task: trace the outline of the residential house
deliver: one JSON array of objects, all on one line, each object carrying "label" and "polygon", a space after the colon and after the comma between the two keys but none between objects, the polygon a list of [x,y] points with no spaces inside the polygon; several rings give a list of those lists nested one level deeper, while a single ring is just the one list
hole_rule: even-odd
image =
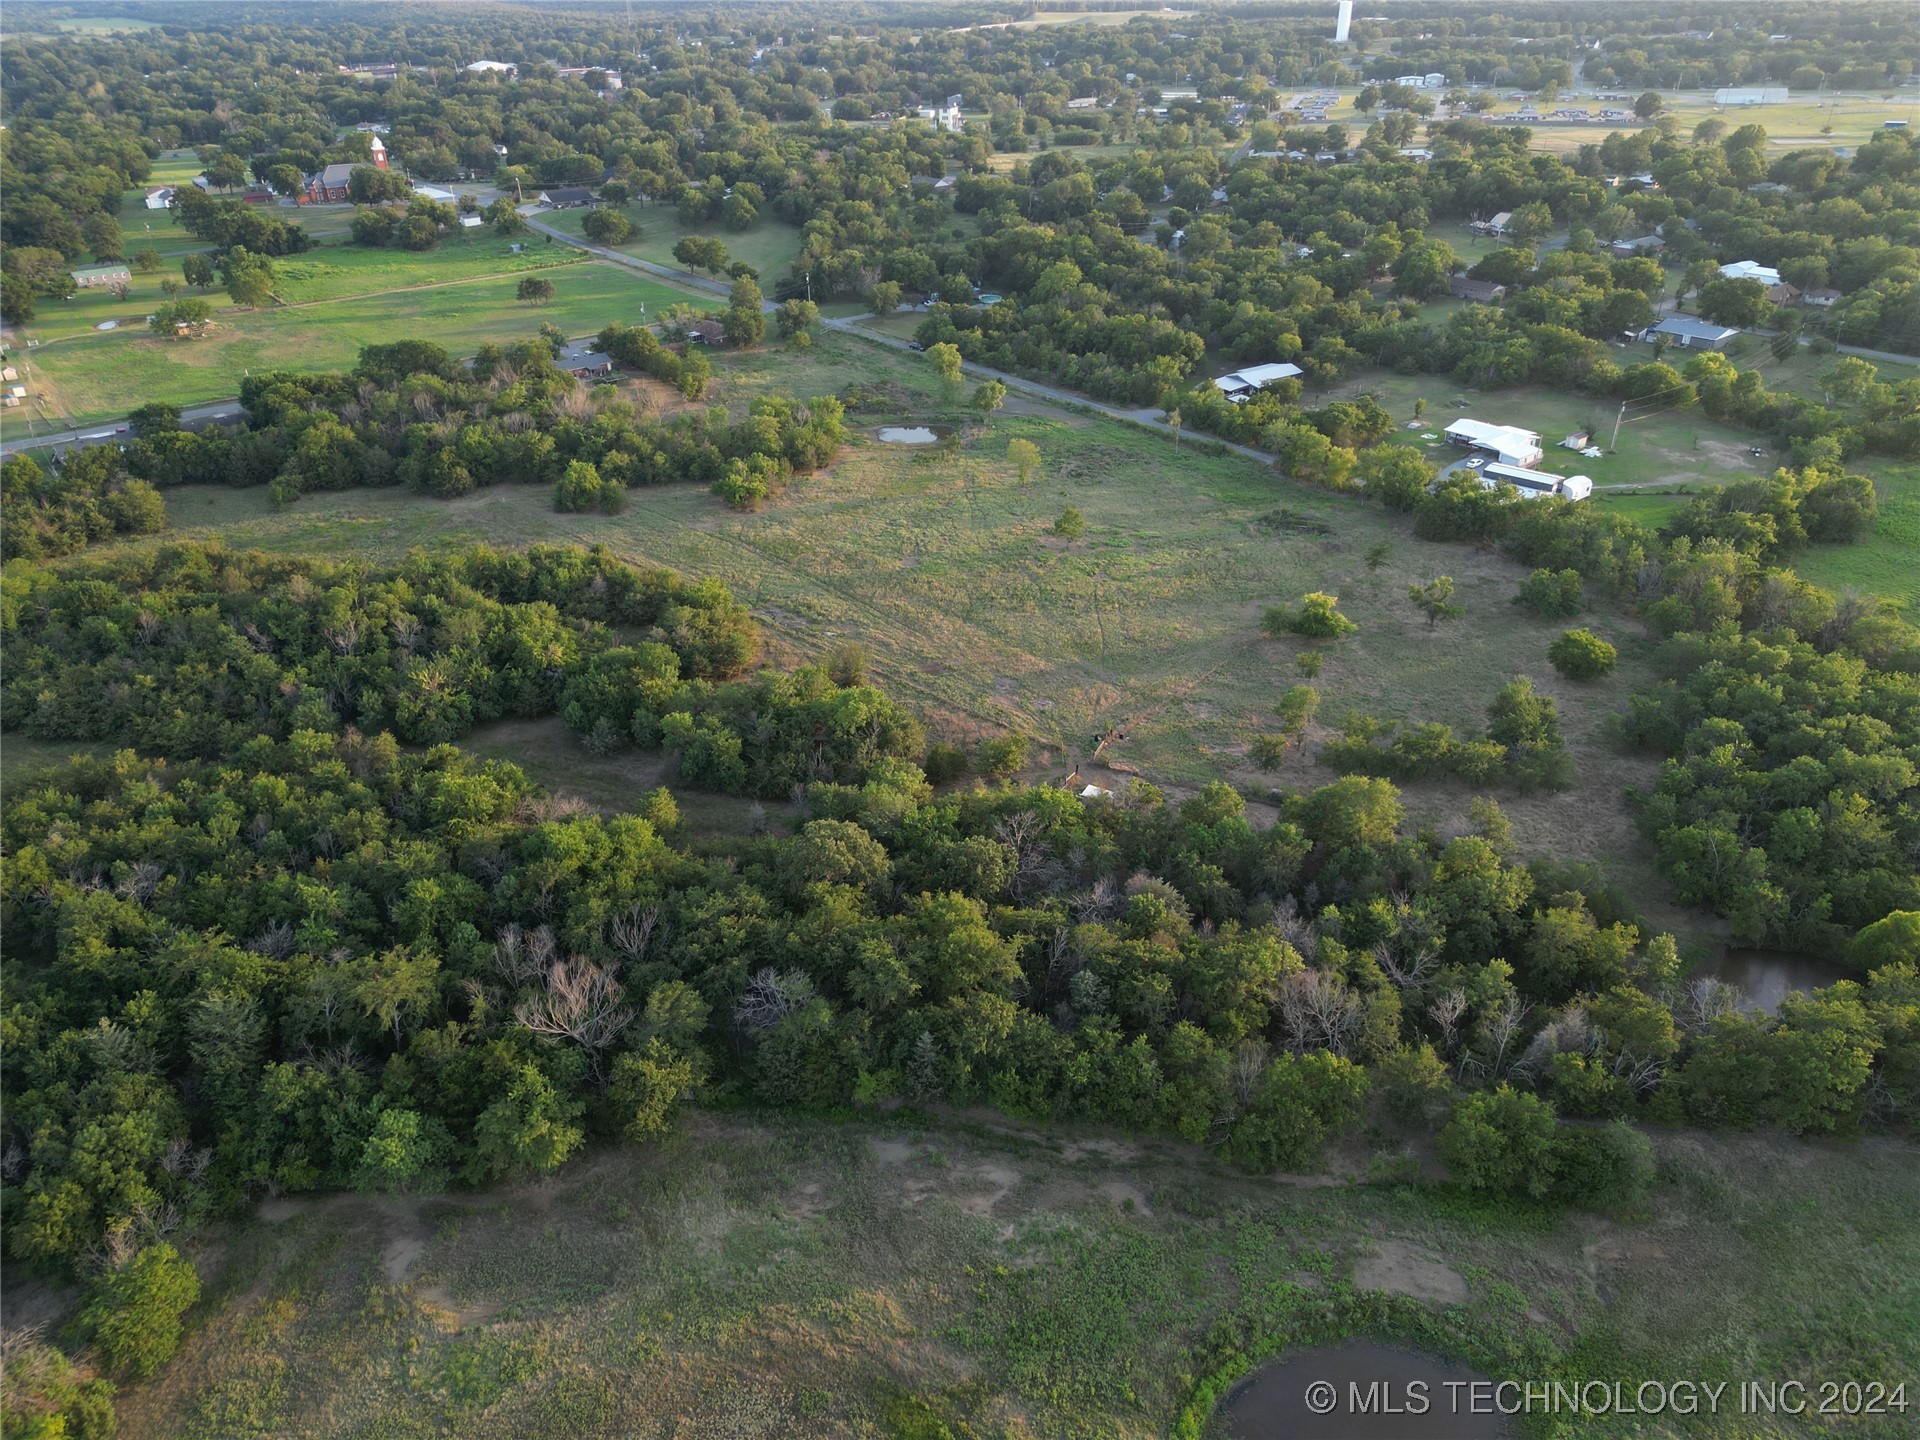
[{"label": "residential house", "polygon": [[517,65],[486,59],[482,59],[471,63],[464,67],[466,72],[476,74],[500,74],[509,79],[517,78]]},{"label": "residential house", "polygon": [[936,130],[956,134],[964,132],[964,119],[957,97],[953,97],[948,104],[941,106],[919,107],[916,112],[919,118],[931,122]]},{"label": "residential house", "polygon": [[689,343],[697,343],[713,346],[725,343],[725,327],[720,321],[706,318],[693,321],[687,328],[687,339]]},{"label": "residential house", "polygon": [[1768,287],[1778,286],[1782,281],[1778,268],[1763,266],[1754,261],[1744,260],[1719,266],[1722,278],[1756,280]]},{"label": "residential house", "polygon": [[611,356],[590,350],[586,342],[568,346],[556,361],[559,367],[578,379],[593,379],[610,375],[614,368]]},{"label": "residential house", "polygon": [[1829,287],[1809,288],[1801,293],[1801,302],[1805,305],[1828,310],[1842,298],[1843,292]]},{"label": "residential house", "polygon": [[592,208],[595,204],[595,198],[591,189],[584,187],[558,187],[541,191],[536,198],[540,204],[552,209],[577,208]]},{"label": "residential house", "polygon": [[1524,467],[1537,465],[1545,458],[1538,433],[1516,427],[1492,424],[1469,419],[1461,419],[1450,424],[1445,431],[1446,438],[1453,443],[1494,456],[1503,464]]},{"label": "residential house", "polygon": [[145,197],[145,207],[149,210],[165,210],[170,208],[174,200],[176,192],[175,187],[165,186],[147,190]]},{"label": "residential house", "polygon": [[1469,227],[1474,233],[1495,237],[1503,236],[1512,224],[1512,213],[1502,211],[1486,220],[1472,222]]},{"label": "residential house", "polygon": [[1096,109],[1099,105],[1099,97],[1094,96],[1070,98],[1066,103],[1066,108],[1072,111]]},{"label": "residential house", "polygon": [[1633,258],[1641,255],[1656,256],[1666,248],[1666,241],[1658,235],[1650,234],[1613,241],[1608,247],[1609,253],[1615,258]]},{"label": "residential house", "polygon": [[1505,286],[1463,275],[1455,275],[1450,278],[1449,292],[1455,298],[1474,303],[1489,304],[1498,302],[1507,292]]},{"label": "residential house", "polygon": [[1673,315],[1642,332],[1642,339],[1650,343],[1658,343],[1663,339],[1681,348],[1719,350],[1741,332],[1737,328],[1722,326],[1687,316]]}]

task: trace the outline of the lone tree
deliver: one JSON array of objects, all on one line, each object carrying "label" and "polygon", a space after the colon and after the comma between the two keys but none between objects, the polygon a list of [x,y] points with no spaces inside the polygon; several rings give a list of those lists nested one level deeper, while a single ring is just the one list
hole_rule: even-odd
[{"label": "lone tree", "polygon": [[555,289],[552,280],[539,276],[529,276],[521,279],[518,284],[516,293],[519,300],[537,305],[543,305],[554,297]]},{"label": "lone tree", "polygon": [[167,302],[159,306],[149,320],[149,327],[155,335],[165,336],[193,337],[202,334],[212,317],[212,305],[204,299],[188,298]]},{"label": "lone tree", "polygon": [[962,356],[957,347],[947,342],[940,342],[932,346],[927,352],[940,379],[944,396],[950,403],[962,376]]},{"label": "lone tree", "polygon": [[1008,392],[1004,383],[996,380],[989,380],[977,387],[972,397],[971,408],[983,416],[991,415],[1004,404]]},{"label": "lone tree", "polygon": [[731,257],[724,242],[715,237],[687,236],[675,244],[672,252],[674,257],[690,270],[705,270],[714,277],[727,270],[731,262]]},{"label": "lone tree", "polygon": [[606,246],[617,246],[628,240],[634,232],[634,227],[625,215],[614,209],[597,209],[589,211],[582,221],[582,228],[585,235],[598,244]]},{"label": "lone tree", "polygon": [[1037,473],[1041,462],[1041,453],[1037,445],[1025,439],[1010,440],[1007,450],[1008,459],[1016,467],[1021,484],[1030,483]]},{"label": "lone tree", "polygon": [[1451,603],[1455,585],[1451,576],[1439,576],[1425,586],[1409,585],[1408,596],[1427,616],[1429,631],[1434,630],[1442,620],[1454,618],[1461,613],[1461,607]]},{"label": "lone tree", "polygon": [[1072,540],[1084,536],[1086,527],[1084,517],[1076,508],[1070,507],[1062,512],[1053,524],[1053,533],[1061,538]]}]

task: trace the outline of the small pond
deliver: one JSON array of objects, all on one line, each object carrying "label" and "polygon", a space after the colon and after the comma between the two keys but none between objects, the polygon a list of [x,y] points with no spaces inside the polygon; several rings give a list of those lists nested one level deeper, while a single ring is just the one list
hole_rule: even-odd
[{"label": "small pond", "polygon": [[1371,1342],[1358,1342],[1294,1352],[1256,1370],[1229,1393],[1219,1410],[1224,1433],[1233,1440],[1513,1440],[1519,1433],[1510,1420],[1498,1412],[1493,1384],[1472,1369]]},{"label": "small pond", "polygon": [[1695,967],[1690,978],[1713,978],[1737,987],[1747,996],[1747,1008],[1772,1014],[1788,994],[1823,988],[1843,979],[1862,977],[1835,960],[1779,950],[1726,948],[1713,960]]},{"label": "small pond", "polygon": [[952,427],[941,425],[917,426],[879,426],[874,434],[883,443],[905,445],[929,445],[938,443],[954,434]]}]

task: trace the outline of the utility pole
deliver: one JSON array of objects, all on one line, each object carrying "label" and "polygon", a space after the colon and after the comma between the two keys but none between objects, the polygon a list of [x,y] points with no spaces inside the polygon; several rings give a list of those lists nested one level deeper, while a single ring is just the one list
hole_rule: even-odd
[{"label": "utility pole", "polygon": [[1622,402],[1617,417],[1609,447],[1610,451],[1617,452],[1617,442],[1618,436],[1627,406],[1627,402]]}]

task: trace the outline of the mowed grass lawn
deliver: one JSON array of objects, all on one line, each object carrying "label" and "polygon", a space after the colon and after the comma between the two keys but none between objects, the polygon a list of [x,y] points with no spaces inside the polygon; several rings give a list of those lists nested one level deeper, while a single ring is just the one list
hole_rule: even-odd
[{"label": "mowed grass lawn", "polygon": [[[763,289],[770,290],[774,281],[785,275],[802,248],[801,229],[765,215],[745,231],[734,231],[716,222],[689,225],[682,222],[675,206],[634,204],[619,210],[634,225],[636,234],[616,249],[640,259],[679,270],[685,267],[672,254],[675,244],[689,236],[713,237],[725,243],[732,259],[750,265],[759,275]],[[588,209],[573,209],[538,213],[535,219],[571,235],[585,237],[583,226]]]},{"label": "mowed grass lawn", "polygon": [[[543,244],[538,236],[517,255],[510,251],[511,242],[490,235],[449,237],[433,250],[421,252],[336,244],[273,260],[276,277],[275,297],[280,306],[296,305],[586,262],[571,246]],[[72,337],[92,334],[103,321],[144,332],[147,317],[167,298],[160,284],[182,278],[177,261],[152,274],[132,273],[128,296],[123,299],[104,289],[81,290],[65,300],[39,299],[36,316],[22,331],[42,347]],[[211,290],[185,289],[181,298],[203,298],[215,307],[217,325],[252,313],[235,307],[218,282]]]},{"label": "mowed grass lawn", "polygon": [[[1348,710],[1482,729],[1486,703],[1517,672],[1558,700],[1580,782],[1566,795],[1502,798],[1535,851],[1613,859],[1641,874],[1642,861],[1619,794],[1624,783],[1644,783],[1650,765],[1611,749],[1606,720],[1647,677],[1646,644],[1636,624],[1609,612],[1585,620],[1622,648],[1622,670],[1596,687],[1566,683],[1546,664],[1545,649],[1562,627],[1529,618],[1509,604],[1522,571],[1492,554],[1416,540],[1404,523],[1358,500],[1298,487],[1248,459],[1209,456],[1117,423],[1014,401],[988,425],[969,425],[955,454],[882,445],[870,433],[883,419],[948,419],[925,360],[830,333],[808,352],[779,348],[717,357],[716,399],[738,412],[759,392],[840,393],[851,383],[889,387],[887,408],[854,414],[862,435],[830,471],[795,483],[761,514],[732,513],[699,486],[636,491],[619,517],[556,514],[547,487],[501,487],[448,504],[383,490],[314,495],[277,514],[263,492],[185,491],[169,496],[176,535],[218,537],[230,544],[394,560],[414,546],[602,542],[626,558],[722,580],[759,615],[776,659],[816,659],[849,640],[867,647],[876,680],[914,707],[936,736],[963,741],[1010,729],[1036,738],[1034,777],[1063,775],[1112,726],[1128,735],[1102,755],[1176,788],[1227,777],[1259,797],[1272,785],[1309,786],[1334,778],[1311,761],[1325,728],[1275,776],[1256,771],[1246,758],[1253,737],[1275,728],[1272,706],[1297,677],[1298,642],[1265,638],[1261,612],[1319,589],[1337,593],[1360,633],[1326,649],[1322,718],[1329,726]],[[1466,612],[1458,623],[1433,633],[1407,599],[1407,586],[1451,574]],[[1442,787],[1408,801],[1440,821],[1465,810],[1466,794]],[[1014,437],[1039,445],[1041,474],[1023,486],[1006,454]],[[1051,535],[1052,522],[1070,505],[1086,516],[1087,536],[1069,544]],[[1386,561],[1370,569],[1367,552],[1385,542]]]},{"label": "mowed grass lawn", "polygon": [[[157,400],[184,406],[232,396],[248,371],[274,369],[321,371],[351,367],[362,346],[405,338],[430,339],[463,356],[486,342],[504,343],[529,337],[544,321],[574,336],[592,334],[615,320],[638,323],[643,303],[650,314],[677,302],[712,308],[718,299],[682,291],[623,267],[584,261],[552,272],[557,295],[540,307],[516,300],[516,275],[415,288],[278,309],[223,311],[210,335],[194,340],[158,339],[137,331],[85,336],[39,347],[34,353],[35,372],[53,415],[79,423],[121,415],[134,405]],[[15,419],[8,433],[25,428]]]}]

